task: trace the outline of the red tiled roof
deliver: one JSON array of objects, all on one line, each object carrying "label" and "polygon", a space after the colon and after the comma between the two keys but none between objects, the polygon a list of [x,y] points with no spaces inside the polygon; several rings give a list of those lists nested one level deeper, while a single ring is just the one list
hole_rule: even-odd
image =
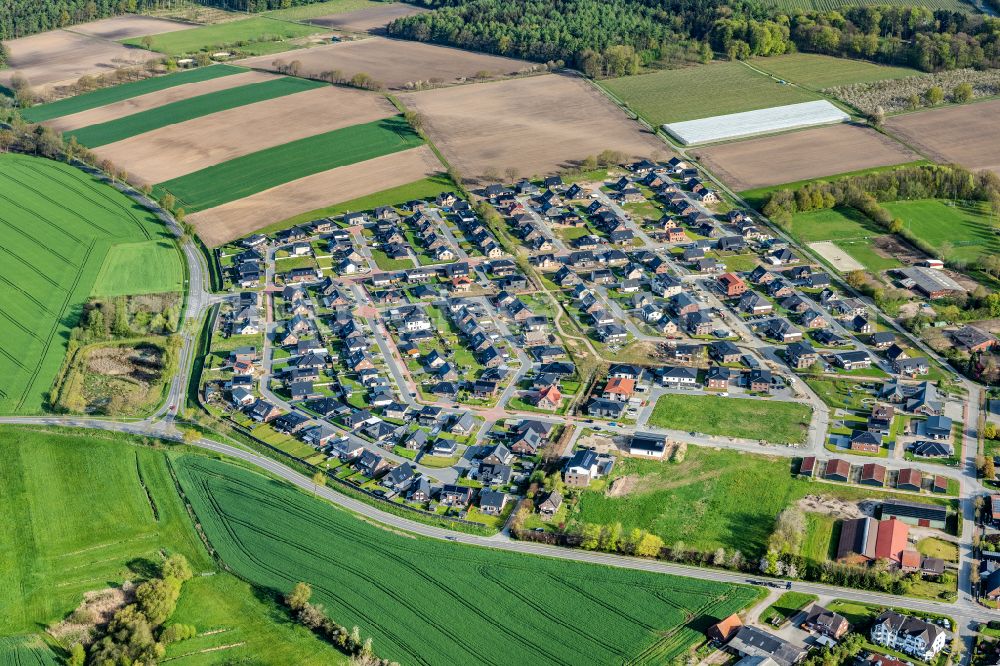
[{"label": "red tiled roof", "polygon": [[902,553],[907,546],[908,526],[899,520],[893,519],[879,522],[875,553],[876,559],[889,559],[898,563],[901,561]]},{"label": "red tiled roof", "polygon": [[635,388],[635,380],[627,378],[610,378],[603,392],[627,395],[633,395]]},{"label": "red tiled roof", "polygon": [[901,566],[905,569],[919,569],[921,565],[921,556],[918,551],[911,549],[907,549],[902,552],[901,561]]}]

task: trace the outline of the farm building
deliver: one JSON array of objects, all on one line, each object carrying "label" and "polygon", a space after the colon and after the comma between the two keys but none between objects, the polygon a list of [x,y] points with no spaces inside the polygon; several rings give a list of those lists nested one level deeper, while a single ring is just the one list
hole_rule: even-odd
[{"label": "farm building", "polygon": [[901,500],[892,499],[883,501],[882,508],[882,519],[895,518],[910,525],[940,529],[945,529],[947,518],[947,508],[942,506],[912,502]]},{"label": "farm building", "polygon": [[849,116],[828,101],[819,100],[731,114],[681,122],[664,124],[663,128],[683,145],[692,145],[790,130],[800,128],[848,122]]}]

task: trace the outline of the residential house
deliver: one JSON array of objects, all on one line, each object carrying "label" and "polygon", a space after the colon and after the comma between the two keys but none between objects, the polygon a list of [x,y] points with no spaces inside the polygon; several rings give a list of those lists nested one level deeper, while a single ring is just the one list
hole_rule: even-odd
[{"label": "residential house", "polygon": [[944,647],[947,641],[947,635],[944,629],[936,624],[910,616],[900,614],[888,609],[876,618],[870,632],[871,639],[874,643],[909,654],[924,661],[931,662]]}]

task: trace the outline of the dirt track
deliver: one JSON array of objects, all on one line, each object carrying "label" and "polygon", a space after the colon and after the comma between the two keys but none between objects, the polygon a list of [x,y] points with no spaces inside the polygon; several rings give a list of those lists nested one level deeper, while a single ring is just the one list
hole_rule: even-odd
[{"label": "dirt track", "polygon": [[46,123],[60,132],[106,122],[175,102],[222,90],[260,82],[277,77],[266,72],[246,72],[199,82],[186,84],[154,92],[104,106],[55,119]]},{"label": "dirt track", "polygon": [[444,84],[456,83],[483,71],[498,75],[506,75],[530,68],[533,64],[524,61],[415,42],[386,39],[378,36],[355,41],[332,44],[288,53],[250,58],[234,63],[254,68],[273,69],[275,61],[301,62],[301,74],[315,77],[323,72],[337,70],[347,79],[359,73],[366,73],[389,89],[403,89],[408,82],[438,80]]},{"label": "dirt track", "polygon": [[928,155],[932,159],[941,163],[957,163],[974,170],[987,169],[1000,175],[1000,131],[997,126],[997,119],[1000,114],[1000,99],[972,104],[907,114],[889,118],[885,124],[886,128]]},{"label": "dirt track", "polygon": [[214,247],[295,215],[363,196],[418,180],[444,170],[428,146],[419,147],[387,155],[351,165],[337,168],[294,181],[236,201],[190,215],[187,220],[194,225],[199,235],[209,247]]},{"label": "dirt track", "polygon": [[162,34],[197,27],[197,25],[177,21],[146,16],[126,15],[72,26],[67,29],[74,32],[110,40],[120,40],[149,35]]},{"label": "dirt track", "polygon": [[917,160],[918,156],[901,145],[870,129],[853,125],[843,124],[700,148],[691,152],[736,192],[837,174],[879,166],[896,164]]},{"label": "dirt track", "polygon": [[310,19],[309,23],[331,28],[355,32],[365,32],[383,28],[394,19],[424,12],[429,10],[400,2],[396,2],[363,9],[357,11],[331,15]]},{"label": "dirt track", "polygon": [[9,69],[0,72],[0,84],[7,85],[15,73],[24,76],[32,86],[38,89],[53,85],[73,82],[86,74],[98,74],[123,66],[140,64],[151,58],[160,58],[160,54],[136,48],[131,48],[108,41],[60,30],[3,42],[9,49]]},{"label": "dirt track", "polygon": [[96,152],[103,158],[107,158],[141,182],[156,184],[250,153],[310,136],[361,123],[369,122],[394,115],[397,111],[385,98],[373,93],[330,87],[315,89],[224,111],[159,129],[100,147]]},{"label": "dirt track", "polygon": [[490,167],[502,172],[509,167],[517,168],[522,176],[550,174],[606,149],[621,151],[630,157],[661,158],[670,155],[665,145],[636,122],[629,119],[602,94],[584,80],[573,76],[550,74],[498,82],[477,84],[399,95],[404,104],[425,116],[426,129],[438,147],[466,178],[478,178]]}]

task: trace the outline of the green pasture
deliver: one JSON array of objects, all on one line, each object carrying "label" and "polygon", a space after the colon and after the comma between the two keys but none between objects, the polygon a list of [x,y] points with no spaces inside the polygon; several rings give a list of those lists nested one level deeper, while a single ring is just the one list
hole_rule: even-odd
[{"label": "green pasture", "polygon": [[793,402],[758,400],[701,395],[688,396],[673,394],[660,395],[649,419],[649,424],[657,427],[690,431],[711,435],[765,440],[773,442],[803,443],[812,411],[807,405]]},{"label": "green pasture", "polygon": [[129,444],[135,440],[119,435],[24,429],[12,426],[0,426],[0,503],[4,508],[0,524],[0,577],[0,633],[32,631],[63,616],[79,604],[85,591],[95,590],[139,576],[161,558],[161,551],[183,553],[197,571],[212,567],[178,496],[168,468],[166,452]]},{"label": "green pasture", "polygon": [[802,242],[808,243],[836,239],[850,239],[867,238],[884,234],[885,230],[880,228],[871,220],[853,208],[839,207],[795,214],[792,219],[791,233]]},{"label": "green pasture", "polygon": [[715,62],[713,63],[601,81],[601,85],[653,125],[690,120],[815,100],[820,98],[817,94],[794,86],[783,85],[740,62]]},{"label": "green pasture", "polygon": [[818,90],[835,86],[902,78],[921,74],[921,72],[909,68],[885,66],[861,60],[856,60],[809,53],[795,53],[775,56],[754,58],[750,61],[753,66],[784,80]]},{"label": "green pasture", "polygon": [[110,121],[73,130],[67,133],[75,137],[79,143],[89,147],[98,147],[167,126],[180,123],[218,112],[321,87],[328,84],[298,78],[283,77],[261,82],[213,92],[164,105]]},{"label": "green pasture", "polygon": [[[70,330],[76,325],[82,305],[92,293],[111,248],[122,243],[147,243],[146,258],[170,271],[164,275],[109,276],[102,283],[119,291],[131,286],[146,293],[177,282],[181,262],[171,234],[157,217],[114,189],[70,165],[24,155],[0,154],[0,279],[5,297],[0,313],[0,373],[5,379],[0,385],[0,413],[39,413],[44,409],[48,392],[64,358]],[[149,287],[142,282],[148,277],[156,280]]]},{"label": "green pasture", "polygon": [[952,248],[946,259],[974,262],[985,253],[1000,253],[1000,239],[993,226],[988,204],[981,202],[955,202],[937,199],[889,202],[882,204],[889,212],[903,221],[905,230],[937,249],[949,242]]},{"label": "green pasture", "polygon": [[147,293],[159,293],[183,290],[183,273],[176,244],[166,240],[154,240],[116,245],[111,247],[97,277],[93,290],[94,296],[112,296]]},{"label": "green pasture", "polygon": [[[321,28],[265,17],[254,17],[241,20],[204,26],[151,36],[150,49],[171,56],[176,56],[229,49],[238,49],[242,55],[261,55],[289,49],[287,40],[318,33]],[[123,40],[124,45],[143,46],[144,36]]]},{"label": "green pasture", "polygon": [[189,213],[217,206],[301,178],[337,167],[348,165],[420,145],[422,140],[400,115],[368,123],[356,125],[309,137],[239,157],[159,184],[155,191],[172,193],[183,208]]},{"label": "green pasture", "polygon": [[95,91],[22,110],[21,115],[27,122],[41,122],[92,109],[181,85],[209,80],[248,71],[244,68],[222,64],[192,69],[100,89]]},{"label": "green pasture", "polygon": [[281,9],[268,11],[264,15],[270,18],[293,21],[300,21],[361,10],[369,8],[384,6],[385,2],[368,0],[329,0],[325,2],[318,2]]},{"label": "green pasture", "polygon": [[301,580],[313,586],[313,601],[323,604],[329,616],[342,625],[360,627],[362,635],[372,637],[376,654],[404,663],[668,663],[704,639],[703,630],[711,623],[743,608],[757,597],[751,588],[578,563],[530,557],[504,551],[474,548],[400,534],[368,523],[285,484],[224,462],[188,455],[176,460],[177,476],[213,547],[234,572],[264,589],[284,594]]}]

